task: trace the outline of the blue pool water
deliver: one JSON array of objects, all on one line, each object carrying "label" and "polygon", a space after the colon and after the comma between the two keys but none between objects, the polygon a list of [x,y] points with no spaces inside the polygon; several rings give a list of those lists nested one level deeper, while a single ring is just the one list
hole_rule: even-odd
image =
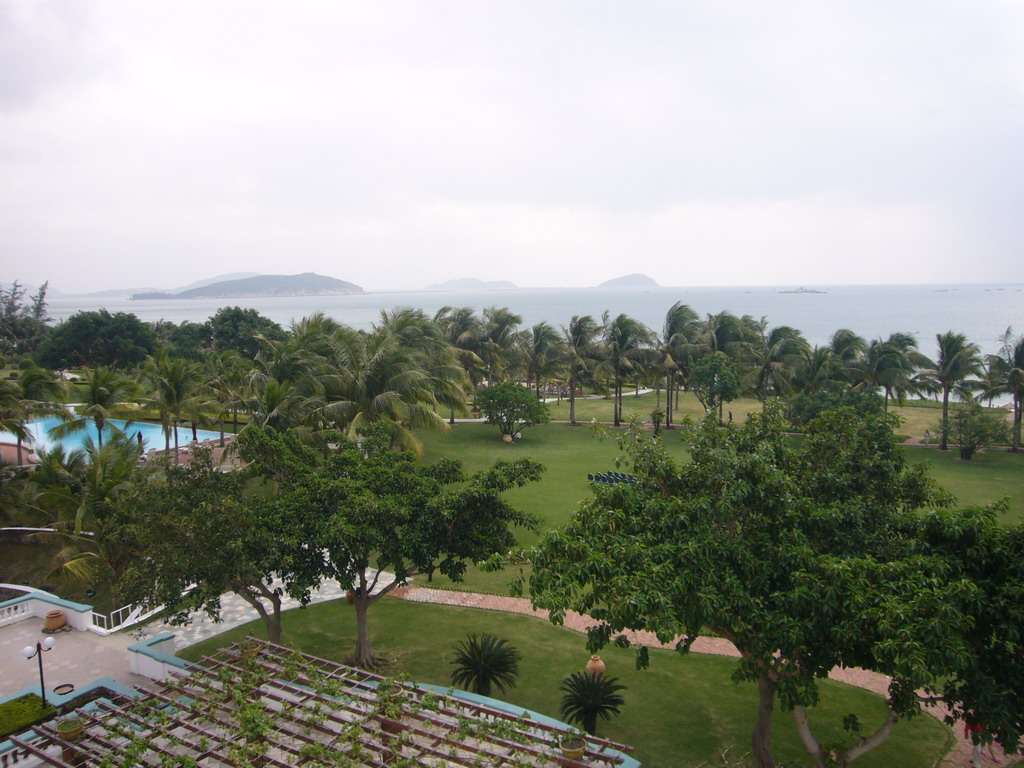
[{"label": "blue pool water", "polygon": [[[31,421],[27,426],[34,436],[33,446],[37,453],[48,449],[60,443],[67,451],[84,448],[89,437],[96,443],[98,434],[94,424],[90,421],[86,429],[59,440],[49,436],[49,430],[61,423],[55,416]],[[163,449],[165,445],[165,437],[161,425],[139,422],[135,422],[126,428],[126,422],[122,420],[111,420],[107,422],[126,432],[130,437],[135,437],[137,433],[142,432],[144,450]],[[193,440],[191,428],[178,427],[178,442],[181,447],[187,445]],[[207,430],[197,430],[197,436],[200,441],[219,438],[219,433]],[[13,441],[13,437],[0,432],[0,441]],[[104,441],[111,433],[110,428],[104,428]],[[174,433],[170,436],[172,449],[174,444]]]}]

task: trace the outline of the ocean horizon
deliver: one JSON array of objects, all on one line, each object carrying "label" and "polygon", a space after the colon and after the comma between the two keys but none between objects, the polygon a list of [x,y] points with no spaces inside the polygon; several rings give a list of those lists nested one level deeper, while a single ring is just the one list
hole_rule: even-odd
[{"label": "ocean horizon", "polygon": [[901,331],[916,335],[921,352],[932,355],[936,335],[951,330],[965,335],[985,353],[997,352],[1000,337],[1012,326],[1016,334],[1024,333],[1024,283],[995,284],[807,286],[807,292],[798,292],[799,286],[600,288],[518,288],[483,290],[382,291],[330,296],[168,300],[132,300],[124,298],[56,297],[47,301],[50,314],[57,322],[78,311],[99,309],[136,314],[142,321],[202,322],[224,306],[252,308],[286,328],[293,322],[318,311],[348,326],[367,330],[380,320],[381,312],[403,307],[419,308],[430,316],[445,306],[470,307],[478,313],[488,306],[503,306],[522,316],[524,329],[545,320],[557,328],[566,325],[573,315],[628,314],[659,332],[668,309],[677,301],[691,306],[700,316],[723,311],[767,319],[769,326],[788,325],[800,330],[811,344],[824,345],[838,328],[848,328],[870,340]]}]

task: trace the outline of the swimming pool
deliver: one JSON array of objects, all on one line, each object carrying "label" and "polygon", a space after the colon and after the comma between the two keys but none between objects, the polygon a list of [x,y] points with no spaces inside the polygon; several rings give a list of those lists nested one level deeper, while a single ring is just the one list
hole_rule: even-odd
[{"label": "swimming pool", "polygon": [[[85,448],[88,438],[96,442],[98,434],[94,424],[90,421],[86,429],[58,440],[49,435],[49,430],[61,423],[55,416],[30,421],[27,426],[34,437],[32,446],[38,453],[59,444],[68,451]],[[157,424],[134,422],[127,429],[128,436],[135,437],[141,431],[144,449],[164,449],[165,439],[162,427]],[[177,427],[179,446],[188,445],[193,439],[191,427]],[[207,430],[197,430],[198,440],[219,439],[219,433]],[[125,421],[112,419],[107,422],[125,431]],[[14,438],[7,433],[0,432],[0,441],[13,442]],[[108,428],[104,428],[104,440],[113,432]],[[174,447],[174,436],[172,432],[170,445]]]}]

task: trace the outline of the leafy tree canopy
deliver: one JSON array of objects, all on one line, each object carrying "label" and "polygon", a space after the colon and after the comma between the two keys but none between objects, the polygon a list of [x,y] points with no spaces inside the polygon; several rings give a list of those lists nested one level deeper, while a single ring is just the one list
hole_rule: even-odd
[{"label": "leafy tree canopy", "polygon": [[505,382],[500,384],[490,386],[480,391],[477,400],[480,409],[490,421],[498,426],[502,435],[513,435],[526,427],[549,422],[548,407],[528,389],[514,382]]},{"label": "leafy tree canopy", "polygon": [[276,341],[284,340],[286,335],[280,325],[261,315],[254,309],[243,309],[237,306],[222,308],[206,322],[213,352],[223,352],[232,349],[249,358],[254,358],[261,348],[257,335]]},{"label": "leafy tree canopy", "polygon": [[696,360],[690,377],[688,385],[708,413],[720,413],[723,405],[739,396],[741,390],[737,363],[719,351]]},{"label": "leafy tree canopy", "polygon": [[94,367],[102,366],[127,367],[138,365],[156,349],[156,338],[152,328],[138,319],[135,315],[122,312],[112,314],[105,309],[93,311],[79,311],[52,330],[40,349],[39,358],[43,366],[60,369],[81,366]]},{"label": "leafy tree canopy", "polygon": [[[392,434],[387,424],[381,421],[361,430],[356,441],[335,432],[336,451],[321,461],[292,435],[252,426],[237,438],[242,457],[252,463],[251,471],[279,485],[277,497],[268,503],[281,518],[302,517],[310,521],[305,547],[293,556],[305,584],[314,585],[327,578],[354,592],[358,634],[355,662],[363,667],[373,664],[365,615],[369,606],[414,575],[439,570],[454,580],[461,580],[468,562],[476,562],[514,546],[513,527],[536,527],[536,519],[513,508],[502,496],[504,491],[539,479],[542,467],[531,459],[495,463],[492,467],[465,479],[460,463],[447,458],[430,465],[418,464],[412,453],[391,451]],[[387,584],[380,580],[380,571],[394,573],[396,580]]]},{"label": "leafy tree canopy", "polygon": [[[798,446],[785,438],[777,408],[769,404],[764,415],[739,428],[718,431],[708,418],[693,447],[691,463],[678,467],[667,457],[659,441],[633,432],[624,440],[640,483],[598,486],[564,529],[548,533],[534,551],[530,589],[535,606],[550,609],[556,623],[571,609],[592,615],[599,623],[589,631],[589,646],[596,651],[623,630],[650,630],[685,654],[697,636],[709,629],[731,641],[741,653],[734,677],[758,683],[759,701],[752,751],[758,768],[773,766],[770,723],[775,701],[791,711],[815,765],[846,765],[883,740],[899,719],[920,713],[919,689],[947,702],[957,718],[972,709],[1005,746],[1016,745],[1024,718],[1019,652],[1020,604],[1012,595],[1024,586],[1024,530],[998,527],[992,510],[918,512],[921,507],[947,504],[921,467],[909,467],[893,439],[891,419],[873,414],[863,416],[850,409],[827,413],[811,423]],[[855,716],[844,724],[857,735],[831,759],[810,728],[804,710],[818,701],[818,681],[837,665],[858,666],[891,675],[888,718],[871,734],[861,737]],[[637,665],[647,664],[646,649],[640,648]],[[1016,669],[1000,675],[999,663]]]},{"label": "leafy tree canopy", "polygon": [[[961,459],[971,460],[975,453],[989,445],[1010,442],[1011,430],[1003,412],[986,410],[979,403],[971,401],[955,411],[948,421],[948,440],[958,447]],[[940,432],[947,424],[940,419],[935,428]]]}]

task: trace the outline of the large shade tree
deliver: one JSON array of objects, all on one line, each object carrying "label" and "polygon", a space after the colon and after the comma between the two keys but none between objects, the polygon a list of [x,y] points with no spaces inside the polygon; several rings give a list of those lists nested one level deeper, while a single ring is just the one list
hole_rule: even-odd
[{"label": "large shade tree", "polygon": [[[770,719],[777,704],[790,711],[814,766],[847,765],[882,741],[900,719],[919,715],[922,689],[927,702],[944,701],[959,718],[971,709],[1007,745],[1016,744],[1023,718],[1021,675],[1016,669],[1000,681],[996,668],[1019,652],[1020,605],[1015,593],[1024,586],[1024,569],[1015,553],[1024,543],[1024,530],[998,527],[990,511],[919,513],[921,506],[945,501],[920,467],[909,467],[892,434],[893,421],[882,415],[864,417],[850,409],[826,414],[811,424],[799,446],[786,440],[774,406],[742,427],[719,430],[707,419],[686,465],[675,466],[658,441],[637,433],[628,440],[637,483],[597,487],[564,529],[548,533],[532,553],[531,593],[535,607],[549,609],[556,623],[571,609],[591,616],[598,622],[588,632],[589,647],[595,651],[625,630],[648,630],[687,653],[696,637],[710,631],[731,641],[740,652],[734,678],[756,683],[758,698],[752,744],[757,768],[774,767]],[[887,716],[838,747],[821,743],[805,712],[818,701],[818,681],[837,665],[865,667],[890,676]],[[967,538],[981,548],[965,559],[951,542]],[[637,663],[648,664],[647,649],[640,648]],[[845,725],[862,728],[854,715]]]},{"label": "large shade tree", "polygon": [[[456,581],[461,579],[468,564],[508,550],[514,543],[514,527],[535,527],[535,518],[512,507],[503,497],[504,491],[538,479],[543,468],[531,459],[497,463],[467,479],[458,462],[446,459],[427,466],[417,463],[412,453],[390,451],[391,433],[386,424],[379,423],[357,432],[358,442],[336,434],[337,450],[321,463],[293,436],[268,429],[255,428],[244,431],[238,440],[241,456],[252,464],[252,471],[277,484],[277,497],[267,502],[270,517],[304,517],[313,527],[306,535],[306,546],[292,557],[292,567],[303,576],[299,583],[310,587],[324,580],[336,580],[343,589],[352,589],[357,629],[357,639],[353,662],[364,667],[375,665],[368,628],[368,609],[385,595],[415,575],[439,571]],[[383,572],[393,573],[394,580],[383,579]]]}]

